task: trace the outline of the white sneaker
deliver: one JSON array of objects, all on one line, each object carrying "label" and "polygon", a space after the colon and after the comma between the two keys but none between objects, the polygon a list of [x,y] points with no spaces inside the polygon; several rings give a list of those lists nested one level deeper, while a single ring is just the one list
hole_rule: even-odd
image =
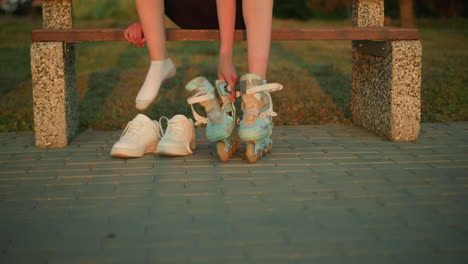
[{"label": "white sneaker", "polygon": [[154,152],[160,140],[160,126],[158,122],[153,120],[142,114],[138,114],[133,120],[128,123],[120,138],[113,146],[111,152],[111,156],[124,158],[141,157],[147,153]]},{"label": "white sneaker", "polygon": [[189,119],[183,115],[177,115],[170,119],[170,120],[166,117],[160,117],[159,124],[163,118],[168,121],[168,125],[165,134],[163,131],[161,125],[160,127],[161,135],[163,135],[158,145],[155,153],[159,155],[174,156],[183,156],[187,155],[192,154],[196,147],[195,136],[194,124],[192,120],[193,119]]}]

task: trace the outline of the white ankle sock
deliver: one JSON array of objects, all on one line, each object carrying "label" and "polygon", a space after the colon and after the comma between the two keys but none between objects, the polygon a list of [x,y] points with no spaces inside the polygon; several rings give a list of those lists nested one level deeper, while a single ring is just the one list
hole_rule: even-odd
[{"label": "white ankle sock", "polygon": [[144,110],[153,102],[157,95],[159,91],[161,85],[164,80],[170,78],[174,76],[176,72],[175,66],[170,58],[168,58],[164,60],[151,61],[151,65],[146,77],[145,81],[143,85],[139,91],[136,100],[136,108],[139,110]]}]

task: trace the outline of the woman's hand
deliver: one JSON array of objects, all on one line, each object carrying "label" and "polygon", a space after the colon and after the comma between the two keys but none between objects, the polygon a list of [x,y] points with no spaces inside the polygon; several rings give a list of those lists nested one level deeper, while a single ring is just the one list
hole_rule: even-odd
[{"label": "woman's hand", "polygon": [[234,66],[232,62],[232,55],[225,55],[220,53],[218,63],[218,79],[226,81],[226,83],[230,86],[231,92],[231,101],[234,102],[235,100],[235,86],[238,78],[237,73]]},{"label": "woman's hand", "polygon": [[145,40],[143,30],[141,24],[138,22],[132,24],[125,30],[124,35],[126,40],[134,44],[135,46],[140,47],[144,47],[145,43],[144,45]]}]

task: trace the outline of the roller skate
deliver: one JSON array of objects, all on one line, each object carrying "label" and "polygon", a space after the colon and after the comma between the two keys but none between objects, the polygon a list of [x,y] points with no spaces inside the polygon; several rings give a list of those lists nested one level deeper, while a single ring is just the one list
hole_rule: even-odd
[{"label": "roller skate", "polygon": [[[234,105],[230,99],[229,87],[225,81],[219,80],[216,81],[216,89],[221,101],[219,101],[214,88],[205,77],[197,77],[189,82],[186,86],[186,89],[194,95],[187,99],[188,104],[190,104],[194,117],[196,121],[195,125],[207,124],[206,131],[206,136],[209,142],[217,142],[217,153],[221,161],[227,162],[232,155],[232,154],[236,152],[240,144],[240,140],[236,131],[235,130],[236,110]],[[197,113],[193,105],[199,103],[204,107],[208,117],[204,117]]]},{"label": "roller skate", "polygon": [[267,153],[272,153],[272,141],[270,137],[272,133],[273,125],[272,118],[277,115],[273,110],[273,105],[270,93],[271,92],[282,90],[283,86],[277,83],[272,83],[268,84],[258,74],[244,74],[240,80],[240,94],[242,97],[242,103],[243,117],[239,125],[239,136],[241,140],[247,142],[246,151],[246,157],[250,163],[254,163]]}]

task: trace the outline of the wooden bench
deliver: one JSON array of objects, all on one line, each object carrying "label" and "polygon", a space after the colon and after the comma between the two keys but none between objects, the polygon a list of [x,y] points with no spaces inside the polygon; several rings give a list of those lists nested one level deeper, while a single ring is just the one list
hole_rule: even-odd
[{"label": "wooden bench", "polygon": [[[351,114],[353,123],[388,139],[394,141],[411,141],[417,139],[419,133],[420,111],[420,96],[422,51],[418,30],[388,27],[384,27],[384,0],[353,0],[353,27],[325,28],[273,28],[272,40],[284,41],[289,40],[351,40],[353,49]],[[123,29],[72,29],[72,0],[43,0],[43,29],[32,31],[31,59],[36,147],[62,147],[67,145],[77,130],[79,117],[76,86],[74,43],[90,41],[124,41]],[[167,29],[167,37],[168,41],[219,41],[219,30],[197,30]],[[235,40],[246,40],[245,31],[237,30]]]},{"label": "wooden bench", "polygon": [[42,6],[43,2],[43,0],[33,0],[31,4],[32,7],[38,7]]}]

